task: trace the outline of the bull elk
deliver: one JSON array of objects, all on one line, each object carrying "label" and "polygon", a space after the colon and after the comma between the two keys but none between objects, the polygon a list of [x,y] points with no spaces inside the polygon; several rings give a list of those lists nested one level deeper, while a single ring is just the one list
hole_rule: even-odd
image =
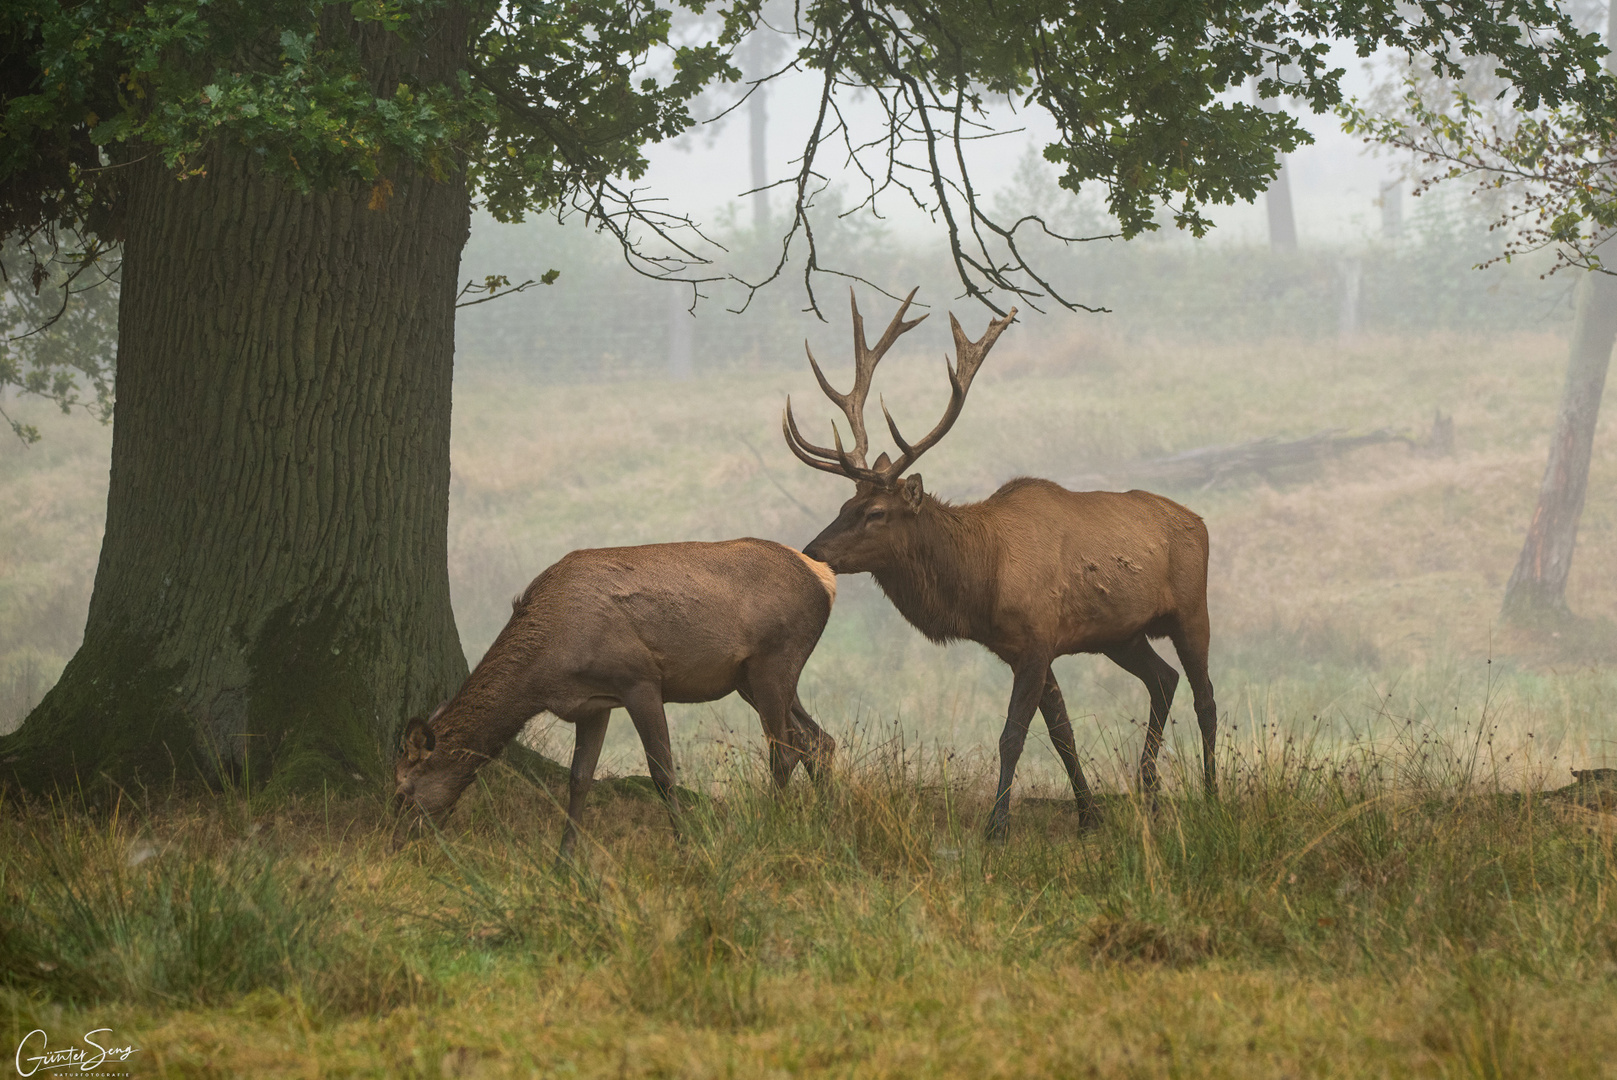
[{"label": "bull elk", "polygon": [[396,845],[408,824],[426,817],[441,825],[479,767],[499,753],[531,717],[547,710],[575,727],[575,745],[569,775],[568,820],[558,853],[566,859],[575,844],[612,709],[626,708],[644,746],[650,775],[678,830],[671,749],[664,704],[714,701],[736,691],[757,711],[766,736],[773,779],[783,787],[800,760],[812,775],[829,763],[836,744],[803,709],[796,690],[800,672],[823,631],[835,597],[834,573],[792,549],[769,541],[747,538],[718,543],[680,543],[574,551],[540,574],[513,603],[513,615],[459,691],[427,720],[408,723],[395,769]]},{"label": "bull elk", "polygon": [[1014,683],[1000,746],[1000,774],[987,833],[997,840],[1005,835],[1011,786],[1035,707],[1041,711],[1086,824],[1099,818],[1077,757],[1071,725],[1051,664],[1058,656],[1099,652],[1142,681],[1150,694],[1150,712],[1139,776],[1142,790],[1153,794],[1159,786],[1157,759],[1179,675],[1150,645],[1149,638],[1171,638],[1191,685],[1202,742],[1205,789],[1215,794],[1216,705],[1208,671],[1209,622],[1206,601],[1208,534],[1200,517],[1165,497],[1145,492],[1073,492],[1044,479],[1014,478],[982,502],[954,505],[926,494],[920,474],[903,475],[949,431],[959,416],[974,376],[1015,313],[991,322],[981,340],[971,341],[951,314],[957,361],[948,371],[952,395],[942,418],[927,436],[912,444],[903,437],[884,404],[883,414],[900,455],[895,462],[884,453],[867,466],[868,437],[863,412],[875,367],[895,341],[925,318],[905,321],[913,290],[875,346],[868,345],[857,303],[853,301],[854,387],[845,395],[833,390],[810,351],[808,361],[823,392],[842,410],[851,428],[853,448],[846,451],[834,422],[832,448],[816,446],[801,436],[788,398],[782,429],[791,451],[808,466],[855,481],[855,494],[804,552],[842,574],[869,572],[906,619],[935,643],[961,639],[978,642],[1011,667]]}]

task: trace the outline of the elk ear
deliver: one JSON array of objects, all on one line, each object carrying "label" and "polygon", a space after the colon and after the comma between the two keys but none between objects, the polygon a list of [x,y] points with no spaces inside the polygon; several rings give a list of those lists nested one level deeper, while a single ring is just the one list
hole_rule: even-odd
[{"label": "elk ear", "polygon": [[872,467],[872,471],[880,473],[886,470],[890,467],[891,463],[889,456],[885,452],[881,453]]},{"label": "elk ear", "polygon": [[919,474],[914,474],[899,482],[899,493],[911,511],[918,512],[921,506],[924,493],[922,478]]},{"label": "elk ear", "polygon": [[419,718],[413,718],[408,722],[403,736],[402,755],[407,761],[416,762],[423,760],[431,753],[435,745],[435,736],[426,722]]}]

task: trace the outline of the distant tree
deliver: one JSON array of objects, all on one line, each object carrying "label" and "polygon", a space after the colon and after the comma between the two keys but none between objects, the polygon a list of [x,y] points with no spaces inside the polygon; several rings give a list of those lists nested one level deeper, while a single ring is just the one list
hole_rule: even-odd
[{"label": "distant tree", "polygon": [[[1617,260],[1610,259],[1609,243],[1617,232],[1617,124],[1608,112],[1579,106],[1533,109],[1516,99],[1508,82],[1485,68],[1459,80],[1435,79],[1413,70],[1402,80],[1402,98],[1348,107],[1349,125],[1388,145],[1411,151],[1429,168],[1417,190],[1468,178],[1494,218],[1492,227],[1503,240],[1492,262],[1546,249],[1553,253],[1557,268],[1579,273],[1567,371],[1546,468],[1518,561],[1506,585],[1501,614],[1509,621],[1530,625],[1558,622],[1572,615],[1565,596],[1585,497],[1601,399],[1617,334]],[[1587,23],[1591,14],[1604,16],[1608,42],[1617,43],[1617,3],[1600,12],[1578,11]]]},{"label": "distant tree", "polygon": [[[690,98],[710,82],[738,78],[730,52],[755,26],[758,0],[721,0],[718,37],[679,44],[667,9],[637,0],[0,0],[0,232],[26,251],[122,248],[112,463],[105,536],[82,648],[20,730],[0,742],[3,767],[28,788],[248,771],[290,790],[342,786],[378,773],[401,721],[447,697],[466,672],[449,602],[446,562],[449,407],[458,263],[473,200],[504,221],[544,208],[573,207],[616,236],[639,269],[702,280],[692,232],[636,199],[646,144],[687,129]],[[1207,205],[1254,199],[1274,178],[1277,158],[1308,139],[1296,120],[1221,96],[1257,75],[1265,98],[1285,94],[1321,111],[1339,103],[1341,70],[1327,67],[1328,39],[1402,49],[1451,74],[1480,54],[1505,72],[1526,104],[1609,110],[1610,84],[1599,77],[1599,46],[1544,0],[1402,5],[1254,0],[1186,6],[1028,0],[927,3],[818,0],[796,7],[797,66],[821,77],[822,104],[804,139],[777,275],[800,237],[812,296],[814,198],[828,180],[817,168],[828,144],[869,180],[868,201],[892,191],[938,215],[965,291],[994,307],[997,295],[1054,296],[1018,249],[1017,232],[1038,220],[997,221],[983,211],[969,173],[974,137],[991,131],[990,101],[1045,109],[1059,134],[1045,152],[1070,190],[1098,183],[1124,236],[1152,228],[1165,201],[1177,226],[1204,233]],[[843,107],[850,91],[874,97],[883,117],[873,138],[855,136]]]},{"label": "distant tree", "polygon": [[[1271,249],[1275,251],[1297,251],[1297,229],[1290,182],[1290,175],[1285,158],[1281,157],[1275,179],[1265,193],[1265,205]],[[1278,108],[1278,102],[1264,102],[1259,94],[1259,86],[1254,83],[1253,90],[1254,101],[1261,107]]]}]

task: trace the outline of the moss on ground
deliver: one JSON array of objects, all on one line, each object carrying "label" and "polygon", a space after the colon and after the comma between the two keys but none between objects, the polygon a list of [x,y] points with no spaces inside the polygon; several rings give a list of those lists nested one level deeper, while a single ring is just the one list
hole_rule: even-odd
[{"label": "moss on ground", "polygon": [[175,691],[185,673],[185,666],[155,667],[150,662],[151,646],[134,636],[113,636],[85,643],[69,663],[62,676],[20,729],[0,739],[0,782],[31,794],[79,793],[100,803],[123,791],[194,784],[211,774],[209,761]]},{"label": "moss on ground", "polygon": [[357,627],[374,624],[353,618],[337,606],[308,615],[291,602],[267,617],[249,652],[250,679],[248,684],[249,758],[253,774],[266,779],[273,794],[311,793],[325,790],[347,792],[382,782],[387,762],[384,754],[395,726],[391,717],[384,723],[376,708],[377,693],[368,673],[375,670],[376,642],[365,640]]}]

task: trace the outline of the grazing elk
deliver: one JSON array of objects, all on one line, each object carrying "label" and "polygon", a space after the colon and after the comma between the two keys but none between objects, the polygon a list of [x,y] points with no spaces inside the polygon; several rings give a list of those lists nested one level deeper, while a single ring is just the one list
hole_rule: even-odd
[{"label": "grazing elk", "polygon": [[514,602],[512,617],[459,691],[426,721],[410,721],[396,765],[395,812],[418,811],[400,818],[394,842],[423,815],[441,824],[479,767],[500,752],[532,716],[547,710],[576,728],[569,782],[568,820],[559,851],[564,859],[574,847],[612,709],[626,708],[645,748],[650,776],[679,830],[665,702],[708,702],[737,691],[756,710],[764,728],[774,781],[783,787],[800,760],[812,775],[829,764],[836,744],[803,709],[796,692],[800,672],[823,631],[835,597],[835,576],[828,568],[781,544],[749,538],[716,543],[680,543],[574,551],[540,574]]},{"label": "grazing elk", "polygon": [[1207,668],[1209,623],[1205,597],[1209,539],[1201,518],[1166,498],[1145,492],[1074,492],[1042,479],[1014,478],[982,502],[954,506],[924,492],[921,476],[903,474],[952,428],[983,359],[1016,314],[992,321],[982,339],[972,343],[951,314],[957,361],[948,371],[952,396],[942,419],[926,437],[908,444],[883,404],[887,425],[901,455],[892,462],[885,453],[867,466],[868,439],[863,412],[875,367],[897,338],[922,320],[904,321],[914,290],[874,347],[868,345],[856,301],[853,305],[855,379],[847,395],[833,390],[810,352],[810,365],[822,390],[844,413],[852,429],[853,449],[846,452],[833,422],[833,448],[812,445],[800,434],[788,400],[782,427],[788,446],[805,464],[855,481],[855,494],[804,552],[842,574],[869,572],[903,616],[935,643],[965,638],[980,643],[1013,668],[1013,689],[1000,745],[1000,776],[988,833],[996,839],[1005,835],[1010,789],[1035,707],[1041,711],[1086,823],[1099,817],[1078,761],[1070,721],[1050,663],[1060,655],[1101,652],[1144,683],[1150,695],[1149,719],[1139,782],[1148,793],[1159,787],[1157,758],[1179,674],[1149,645],[1149,638],[1170,637],[1190,681],[1201,734],[1206,791],[1215,793],[1216,706]]}]

